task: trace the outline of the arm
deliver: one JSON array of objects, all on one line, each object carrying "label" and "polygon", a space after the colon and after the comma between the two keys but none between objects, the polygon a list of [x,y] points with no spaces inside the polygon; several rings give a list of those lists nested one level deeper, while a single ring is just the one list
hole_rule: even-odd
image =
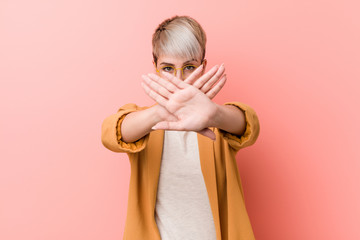
[{"label": "arm", "polygon": [[246,125],[245,116],[244,112],[238,108],[232,105],[220,105],[216,104],[217,107],[214,115],[212,123],[210,123],[210,125],[228,132],[239,136],[243,134],[245,130]]},{"label": "arm", "polygon": [[157,110],[159,105],[154,106],[144,110],[130,113],[125,117],[121,125],[122,140],[127,143],[134,142],[139,139],[143,137],[152,131],[152,127],[161,120]]},{"label": "arm", "polygon": [[[225,139],[234,150],[237,151],[242,148],[244,148],[253,145],[256,141],[259,135],[260,129],[260,125],[259,120],[257,114],[253,108],[246,104],[241,102],[228,102],[223,105],[237,108],[243,112],[245,117],[244,122],[245,127],[244,131],[241,135],[237,135],[233,133],[229,132],[229,129],[227,130],[219,128],[218,129],[221,137]],[[232,119],[236,121],[236,119]]]},{"label": "arm", "polygon": [[117,113],[111,115],[104,119],[101,129],[101,140],[104,146],[110,150],[116,152],[120,152],[133,153],[138,152],[145,148],[148,138],[144,137],[134,142],[128,143],[123,141],[122,137],[121,126],[126,116],[134,112],[139,112],[145,110],[149,107],[139,107],[135,104],[130,103],[124,105],[119,109]]}]

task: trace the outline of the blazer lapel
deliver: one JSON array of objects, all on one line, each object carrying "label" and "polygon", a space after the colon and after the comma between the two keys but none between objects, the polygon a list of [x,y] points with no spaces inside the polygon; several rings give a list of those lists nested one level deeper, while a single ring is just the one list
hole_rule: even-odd
[{"label": "blazer lapel", "polygon": [[210,139],[200,134],[197,134],[201,167],[204,179],[208,194],[210,205],[211,205],[217,238],[219,240],[221,239],[220,222],[219,216],[218,199],[217,190],[216,171],[215,167],[214,148],[213,141]]},{"label": "blazer lapel", "polygon": [[151,203],[152,210],[154,211],[155,209],[156,200],[157,194],[157,190],[159,178],[161,162],[163,146],[164,134],[164,130],[157,130],[150,133],[147,152],[147,169],[148,179],[149,199]]}]

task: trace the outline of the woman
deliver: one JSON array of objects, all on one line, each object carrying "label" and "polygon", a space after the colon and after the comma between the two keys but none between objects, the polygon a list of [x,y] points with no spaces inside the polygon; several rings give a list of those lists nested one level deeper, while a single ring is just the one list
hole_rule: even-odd
[{"label": "woman", "polygon": [[142,75],[144,91],[158,103],[150,107],[140,107],[134,104],[127,104],[121,107],[117,113],[105,118],[102,127],[102,141],[105,147],[116,152],[126,152],[130,158],[131,170],[127,216],[124,235],[125,240],[161,239],[166,240],[186,239],[209,240],[228,240],[255,239],[245,206],[242,188],[235,157],[238,150],[254,143],[259,135],[259,122],[255,111],[245,103],[231,102],[219,105],[210,100],[220,91],[226,80],[224,65],[214,67],[204,74],[206,65],[205,53],[206,35],[199,23],[189,16],[175,16],[162,22],[153,35],[153,62],[156,74]]}]

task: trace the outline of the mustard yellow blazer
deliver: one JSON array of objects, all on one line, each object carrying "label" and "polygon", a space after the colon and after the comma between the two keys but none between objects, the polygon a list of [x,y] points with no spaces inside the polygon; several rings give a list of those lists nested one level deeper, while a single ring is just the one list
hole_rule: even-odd
[{"label": "mustard yellow blazer", "polygon": [[[245,112],[246,128],[243,136],[237,136],[216,128],[210,128],[216,133],[216,142],[197,133],[201,168],[207,190],[214,221],[217,240],[250,240],[255,239],[245,205],[243,191],[235,157],[238,150],[254,144],[259,134],[260,126],[256,112],[246,104],[238,102],[230,102],[225,104],[233,105]],[[164,130],[157,130],[152,132],[135,142],[129,144],[121,140],[121,124],[126,114],[148,108],[149,107],[139,107],[134,104],[126,104],[119,109],[117,113],[106,118],[102,125],[102,142],[105,147],[114,152],[124,152],[128,154],[131,167],[131,173],[129,189],[127,214],[123,240],[157,240],[161,239],[154,216],[162,153]]]}]

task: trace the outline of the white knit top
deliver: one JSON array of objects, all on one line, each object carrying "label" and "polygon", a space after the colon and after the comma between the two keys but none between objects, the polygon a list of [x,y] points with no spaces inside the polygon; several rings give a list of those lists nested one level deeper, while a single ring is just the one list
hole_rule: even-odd
[{"label": "white knit top", "polygon": [[201,170],[198,145],[196,132],[186,131],[165,131],[163,150],[155,211],[155,218],[162,240],[216,240],[216,235],[214,221],[204,180]]}]

